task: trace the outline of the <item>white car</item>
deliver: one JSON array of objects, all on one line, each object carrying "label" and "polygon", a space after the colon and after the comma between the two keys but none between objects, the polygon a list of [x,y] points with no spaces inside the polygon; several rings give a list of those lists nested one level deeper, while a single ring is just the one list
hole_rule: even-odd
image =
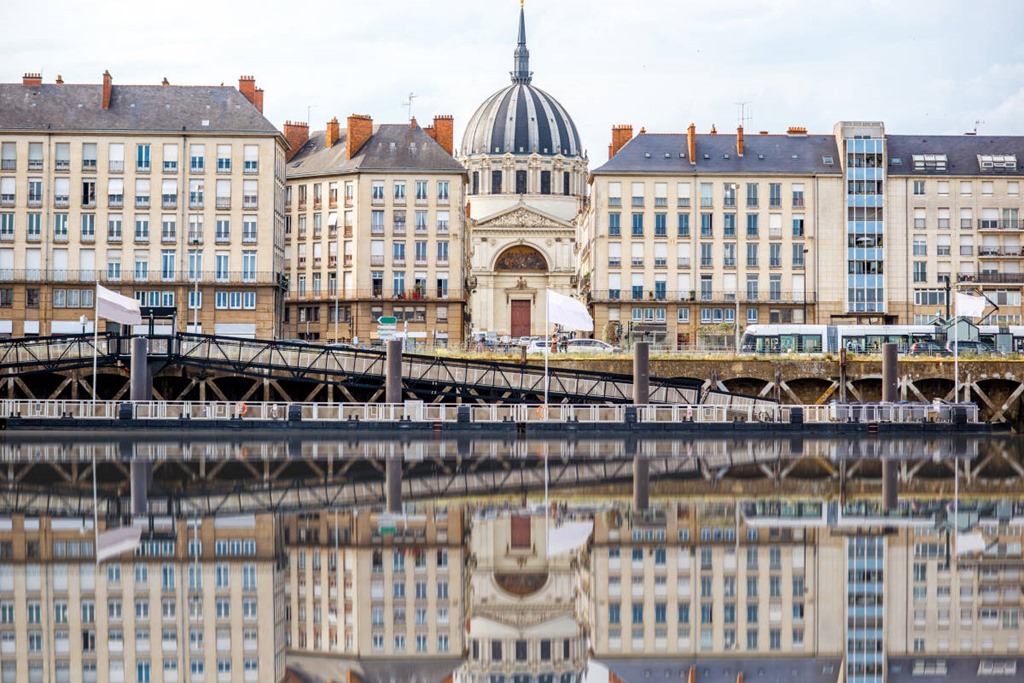
[{"label": "white car", "polygon": [[571,339],[566,342],[565,349],[567,353],[587,354],[603,354],[619,353],[621,350],[617,347],[600,340],[594,339]]},{"label": "white car", "polygon": [[527,346],[526,351],[527,355],[540,355],[550,351],[550,343],[543,340],[534,340]]}]

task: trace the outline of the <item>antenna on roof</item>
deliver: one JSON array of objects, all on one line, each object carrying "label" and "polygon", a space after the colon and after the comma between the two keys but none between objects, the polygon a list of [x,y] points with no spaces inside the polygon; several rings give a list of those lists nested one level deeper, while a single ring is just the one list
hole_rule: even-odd
[{"label": "antenna on roof", "polygon": [[311,120],[310,116],[311,112],[311,109],[314,108],[318,107],[318,105],[308,105],[307,108],[307,113],[306,122],[307,126],[311,126]]},{"label": "antenna on roof", "polygon": [[411,92],[410,92],[406,101],[401,104],[407,108],[408,116],[408,120],[412,120],[412,113],[413,100],[418,96]]},{"label": "antenna on roof", "polygon": [[735,103],[738,108],[738,125],[746,128],[747,122],[753,119],[751,103],[747,101]]},{"label": "antenna on roof", "polygon": [[977,135],[979,125],[985,123],[985,121],[978,119],[974,121],[973,135]]}]

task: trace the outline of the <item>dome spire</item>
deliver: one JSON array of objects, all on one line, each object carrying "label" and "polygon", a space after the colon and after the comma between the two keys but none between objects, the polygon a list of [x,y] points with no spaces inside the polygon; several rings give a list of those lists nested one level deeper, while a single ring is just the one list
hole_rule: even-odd
[{"label": "dome spire", "polygon": [[529,70],[529,51],[526,45],[525,14],[524,5],[524,0],[520,0],[521,7],[519,23],[518,43],[514,53],[514,70],[511,74],[512,82],[518,84],[529,84],[532,79],[532,74]]}]

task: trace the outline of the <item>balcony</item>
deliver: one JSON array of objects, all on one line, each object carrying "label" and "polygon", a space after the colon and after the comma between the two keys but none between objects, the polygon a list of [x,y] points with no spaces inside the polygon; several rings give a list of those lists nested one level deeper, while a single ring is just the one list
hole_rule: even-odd
[{"label": "balcony", "polygon": [[17,162],[16,164],[16,159],[12,159],[4,158],[0,163],[0,170],[8,171],[12,171],[16,170]]},{"label": "balcony", "polygon": [[161,203],[163,209],[175,209],[177,206],[177,195],[162,195],[162,205]]},{"label": "balcony", "polygon": [[995,230],[1018,231],[1024,230],[1024,221],[1015,219],[1002,220],[990,219],[978,219],[978,230]]},{"label": "balcony", "polygon": [[229,210],[231,207],[231,201],[229,197],[216,197],[216,209],[221,210]]},{"label": "balcony", "polygon": [[164,173],[176,173],[178,169],[178,165],[177,161],[169,161],[165,160],[162,164],[162,168]]},{"label": "balcony", "polygon": [[690,198],[677,198],[677,208],[690,208]]},{"label": "balcony", "polygon": [[69,197],[65,195],[63,196],[54,196],[54,208],[67,208],[69,205]]},{"label": "balcony", "polygon": [[1024,273],[1000,273],[958,273],[957,282],[973,282],[981,284],[1010,284],[1019,285],[1024,284]]},{"label": "balcony", "polygon": [[137,196],[135,199],[135,208],[144,209],[148,209],[150,206],[150,196]]},{"label": "balcony", "polygon": [[379,267],[384,265],[385,259],[383,255],[371,255],[370,262],[371,266]]},{"label": "balcony", "polygon": [[[383,206],[385,202],[383,195],[379,196],[375,195],[371,197],[371,206]],[[350,200],[346,197],[346,206],[348,206]]]},{"label": "balcony", "polygon": [[792,204],[793,208],[803,208],[805,205],[805,201],[803,197],[798,197],[794,196]]},{"label": "balcony", "polygon": [[[123,173],[124,169],[124,161],[109,160],[109,173]],[[31,168],[31,162],[30,165]]]},{"label": "balcony", "polygon": [[1020,247],[994,247],[980,246],[978,250],[979,257],[984,258],[1024,258],[1024,248]]},{"label": "balcony", "polygon": [[677,268],[689,268],[691,264],[691,259],[688,257],[678,257],[677,260]]}]

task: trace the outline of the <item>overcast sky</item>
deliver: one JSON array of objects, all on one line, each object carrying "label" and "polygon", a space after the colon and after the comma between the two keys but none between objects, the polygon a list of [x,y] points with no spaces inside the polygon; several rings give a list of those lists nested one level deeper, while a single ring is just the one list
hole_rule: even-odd
[{"label": "overcast sky", "polygon": [[[739,116],[737,102],[749,103],[747,130],[784,131],[788,125],[803,125],[813,132],[829,132],[837,120],[883,120],[892,133],[959,134],[977,127],[981,134],[1024,134],[1024,3],[1013,0],[742,0],[693,2],[689,0],[526,0],[527,27],[534,84],[555,96],[574,117],[594,167],[606,159],[611,125],[627,122],[652,132],[680,132],[692,121],[702,133],[715,124],[720,132],[735,130]],[[4,3],[5,24],[13,28],[0,45],[5,82],[18,82],[25,71],[41,71],[49,83],[60,73],[66,82],[98,83],[104,69],[110,69],[115,84],[157,84],[166,76],[172,84],[236,84],[239,74],[253,75],[265,90],[265,114],[275,124],[309,118],[315,130],[332,117],[364,112],[379,122],[407,121],[406,96],[414,92],[413,113],[422,124],[439,112],[456,116],[456,145],[477,104],[509,82],[519,9],[517,0],[292,0],[286,3],[179,0],[158,3],[112,0],[90,3],[38,0]]]}]

